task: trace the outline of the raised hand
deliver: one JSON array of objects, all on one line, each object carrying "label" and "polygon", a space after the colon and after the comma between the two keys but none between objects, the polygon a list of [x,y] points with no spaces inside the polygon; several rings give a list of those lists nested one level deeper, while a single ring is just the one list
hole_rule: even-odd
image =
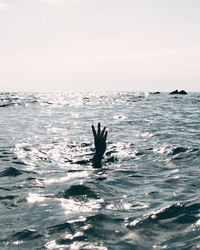
[{"label": "raised hand", "polygon": [[101,132],[101,125],[99,121],[97,132],[95,129],[94,125],[92,125],[92,130],[94,138],[94,142],[96,151],[92,161],[93,161],[93,165],[96,167],[101,167],[102,165],[101,161],[102,161],[103,156],[106,150],[106,144],[107,134],[106,127],[103,128]]}]

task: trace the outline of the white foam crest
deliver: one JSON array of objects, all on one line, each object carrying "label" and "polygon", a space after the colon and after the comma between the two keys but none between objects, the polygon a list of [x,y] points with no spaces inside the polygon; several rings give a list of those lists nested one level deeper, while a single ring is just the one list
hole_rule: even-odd
[{"label": "white foam crest", "polygon": [[200,226],[200,219],[198,220],[197,221],[195,225],[197,226]]},{"label": "white foam crest", "polygon": [[58,200],[61,202],[61,207],[63,208],[66,215],[73,214],[81,213],[98,212],[98,211],[101,207],[101,204],[105,201],[102,199],[97,199],[99,200],[94,199],[90,199],[87,201],[82,202],[80,201],[76,201],[72,199],[65,199],[63,198]]},{"label": "white foam crest", "polygon": [[45,248],[53,250],[54,249],[61,249],[59,250],[65,249],[66,246],[64,245],[58,245],[55,240],[51,240],[53,241],[50,241],[45,244]]},{"label": "white foam crest", "polygon": [[80,242],[76,241],[78,242],[73,242],[69,248],[71,250],[87,249],[96,250],[106,250],[109,248],[102,246],[98,246],[96,242],[96,244],[94,243],[88,243]]},{"label": "white foam crest", "polygon": [[148,208],[150,206],[147,204],[142,202],[128,203],[123,203],[123,200],[121,203],[116,205],[117,204],[110,204],[105,207],[109,210],[135,210]]},{"label": "white foam crest", "polygon": [[150,138],[154,136],[154,134],[150,132],[147,132],[143,133],[140,135],[141,134],[136,135],[139,137],[140,136],[147,138]]},{"label": "white foam crest", "polygon": [[171,148],[170,150],[169,146],[161,146],[163,147],[156,148],[155,147],[153,151],[156,153],[161,154],[167,153],[167,154],[171,152]]}]

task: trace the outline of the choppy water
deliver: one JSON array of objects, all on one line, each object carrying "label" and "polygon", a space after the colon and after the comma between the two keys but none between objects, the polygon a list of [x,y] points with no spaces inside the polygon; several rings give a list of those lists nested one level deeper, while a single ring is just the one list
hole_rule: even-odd
[{"label": "choppy water", "polygon": [[[156,95],[147,93],[115,92],[111,93],[0,93],[0,249],[196,249],[200,247],[200,93],[190,93],[186,96],[174,96],[163,93]],[[92,158],[94,151],[91,124],[95,124],[99,121],[109,129],[108,138],[108,147],[103,169],[94,169],[88,160]]]}]

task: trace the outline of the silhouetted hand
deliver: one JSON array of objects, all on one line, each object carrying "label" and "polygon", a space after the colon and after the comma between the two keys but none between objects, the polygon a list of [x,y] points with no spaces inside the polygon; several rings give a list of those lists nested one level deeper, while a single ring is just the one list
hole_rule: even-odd
[{"label": "silhouetted hand", "polygon": [[106,150],[106,145],[107,133],[106,128],[105,126],[101,132],[101,125],[102,124],[98,123],[98,130],[96,131],[94,127],[94,125],[92,125],[92,129],[94,138],[94,142],[96,151],[94,156],[93,159],[93,165],[96,167],[101,167],[101,161]]}]

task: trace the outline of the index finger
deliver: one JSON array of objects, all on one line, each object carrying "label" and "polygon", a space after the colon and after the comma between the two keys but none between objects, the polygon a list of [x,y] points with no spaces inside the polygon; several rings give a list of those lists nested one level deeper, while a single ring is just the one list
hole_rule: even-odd
[{"label": "index finger", "polygon": [[92,128],[93,136],[96,137],[96,131],[94,127],[94,125],[92,125]]}]

